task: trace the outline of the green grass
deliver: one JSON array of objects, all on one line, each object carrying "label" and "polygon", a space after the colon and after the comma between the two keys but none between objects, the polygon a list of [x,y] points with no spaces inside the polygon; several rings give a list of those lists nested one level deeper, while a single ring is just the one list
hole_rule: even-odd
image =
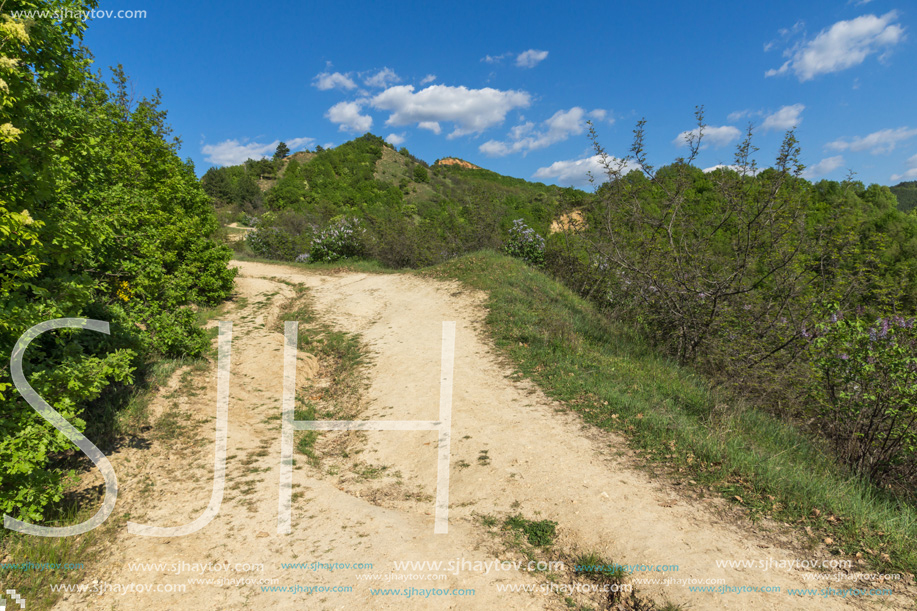
[{"label": "green grass", "polygon": [[526,519],[522,515],[519,514],[506,518],[503,524],[504,529],[517,531],[525,536],[527,541],[533,546],[542,547],[549,547],[553,544],[556,537],[556,529],[557,523],[549,520],[542,520],[538,521]]},{"label": "green grass", "polygon": [[580,575],[592,581],[600,583],[622,583],[629,573],[623,567],[605,559],[600,554],[593,552],[578,555],[573,562],[576,568],[576,572]]},{"label": "green grass", "polygon": [[[359,409],[359,400],[363,385],[363,366],[366,361],[366,350],[359,335],[338,330],[331,325],[318,320],[306,288],[301,285],[292,285],[298,296],[286,303],[277,321],[276,330],[282,334],[285,321],[298,321],[298,348],[308,352],[320,360],[322,377],[328,380],[328,384],[319,390],[308,388],[297,394],[297,404],[294,415],[295,420],[311,420],[328,419],[343,420],[354,419]],[[315,447],[321,435],[320,431],[297,431],[296,436],[296,447],[299,452],[307,456],[313,465],[319,464],[319,456]],[[320,392],[321,399],[318,405],[308,398],[314,392]]]},{"label": "green grass", "polygon": [[683,482],[694,480],[700,494],[710,489],[749,510],[751,517],[769,516],[833,537],[832,550],[852,554],[862,552],[878,569],[917,572],[917,512],[912,506],[847,473],[819,445],[790,423],[713,391],[703,378],[652,351],[636,334],[606,318],[590,304],[544,274],[510,258],[488,251],[462,257],[419,273],[435,278],[456,279],[489,294],[486,323],[494,341],[515,364],[516,374],[533,380],[552,398],[579,412],[587,423],[623,434],[649,465]]},{"label": "green grass", "polygon": [[[88,553],[97,540],[111,530],[111,526],[107,524],[101,528],[73,537],[41,537],[7,531],[0,539],[0,560],[5,553],[10,558],[7,562],[21,564],[29,562],[42,565],[79,565],[90,566],[91,557]],[[79,583],[85,574],[85,568],[66,570],[62,568],[51,570],[24,570],[0,569],[0,595],[8,589],[15,589],[26,601],[28,610],[49,609],[61,595],[57,593],[51,593],[50,586],[62,583]],[[48,526],[63,526],[81,523],[95,514],[95,508],[79,508],[71,505],[60,510],[58,518],[49,521]],[[19,608],[8,600],[8,608]]]},{"label": "green grass", "polygon": [[156,419],[151,432],[153,437],[159,441],[170,442],[174,442],[178,440],[188,432],[190,425],[187,414],[179,408],[178,404],[173,404],[168,410],[164,412]]},{"label": "green grass", "polygon": [[[318,459],[315,451],[315,444],[319,436],[319,432],[312,430],[297,432],[295,446],[298,451],[314,461]],[[301,406],[294,409],[294,419],[298,421],[317,420],[315,406],[307,402],[301,402],[301,398],[297,396],[297,401]]]}]

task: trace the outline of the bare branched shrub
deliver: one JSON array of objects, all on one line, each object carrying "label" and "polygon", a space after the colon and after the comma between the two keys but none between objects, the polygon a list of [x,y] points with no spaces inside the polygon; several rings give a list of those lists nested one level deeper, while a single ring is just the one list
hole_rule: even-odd
[{"label": "bare branched shrub", "polygon": [[693,165],[702,146],[706,127],[701,108],[696,109],[697,128],[686,134],[687,155],[656,171],[649,163],[644,143],[644,120],[637,124],[629,157],[615,160],[606,153],[591,130],[592,141],[609,180],[598,189],[592,215],[591,265],[602,272],[600,294],[617,315],[637,323],[652,342],[683,362],[699,363],[703,369],[752,386],[772,380],[773,370],[790,368],[807,341],[802,332],[813,324],[814,306],[827,300],[843,304],[860,285],[861,270],[843,269],[845,256],[856,248],[861,261],[863,253],[852,227],[853,218],[842,211],[827,211],[817,224],[809,218],[810,204],[797,141],[792,130],[786,133],[773,167],[760,171],[754,158],[751,125],[735,152],[735,165],[706,173]]}]

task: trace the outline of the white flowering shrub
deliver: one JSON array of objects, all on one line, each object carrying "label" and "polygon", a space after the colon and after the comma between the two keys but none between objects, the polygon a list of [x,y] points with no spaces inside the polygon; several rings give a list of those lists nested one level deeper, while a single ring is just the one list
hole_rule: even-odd
[{"label": "white flowering shrub", "polygon": [[366,231],[358,218],[341,217],[331,222],[329,226],[317,233],[313,239],[310,247],[310,251],[306,260],[313,262],[332,262],[349,258],[358,258],[364,256]]}]

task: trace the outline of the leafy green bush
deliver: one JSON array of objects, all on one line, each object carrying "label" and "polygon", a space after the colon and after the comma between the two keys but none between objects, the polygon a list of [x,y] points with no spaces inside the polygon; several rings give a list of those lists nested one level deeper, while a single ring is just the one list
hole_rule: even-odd
[{"label": "leafy green bush", "polygon": [[311,239],[316,227],[307,217],[293,211],[274,212],[270,211],[256,219],[252,219],[255,230],[250,232],[246,236],[245,241],[253,253],[264,258],[287,261],[292,261],[304,252],[308,252]]},{"label": "leafy green bush", "polygon": [[[212,305],[224,299],[232,289],[235,271],[226,267],[231,251],[209,239],[219,228],[210,199],[195,176],[193,165],[178,156],[179,141],[173,140],[157,95],[134,102],[126,76],[118,66],[109,87],[90,72],[90,57],[77,45],[86,24],[76,14],[92,6],[84,2],[59,19],[23,21],[5,14],[0,19],[0,70],[9,92],[0,106],[0,421],[0,511],[34,523],[48,516],[48,506],[61,499],[73,463],[60,460],[73,445],[12,390],[8,364],[15,341],[30,327],[57,317],[92,318],[111,322],[111,335],[69,329],[45,333],[30,345],[23,358],[24,374],[35,391],[80,431],[86,431],[87,409],[117,388],[130,383],[141,366],[161,354],[198,356],[208,343],[193,323],[192,305]],[[6,3],[4,9],[55,10],[56,2]],[[227,186],[216,181],[212,186],[218,192]]]},{"label": "leafy green bush", "polygon": [[368,219],[370,226],[370,237],[367,249],[370,256],[390,268],[417,268],[436,263],[445,259],[437,247],[442,246],[437,236],[431,232],[428,223],[420,222],[393,212],[387,212],[381,215],[376,215]]},{"label": "leafy green bush", "polygon": [[278,260],[293,261],[303,250],[302,240],[296,236],[286,232],[275,226],[259,227],[247,234],[245,241],[256,255],[261,257]]},{"label": "leafy green bush", "polygon": [[857,472],[879,481],[895,478],[898,483],[912,481],[917,473],[917,350],[917,325],[914,320],[891,315],[871,322],[857,316],[846,317],[838,311],[826,322],[818,324],[812,333],[812,363],[820,392],[812,394],[813,403],[821,420],[821,428],[833,442],[838,455]]},{"label": "leafy green bush", "polygon": [[538,234],[521,219],[515,219],[509,233],[508,239],[504,246],[504,250],[508,255],[522,259],[532,265],[538,266],[544,264],[545,250],[545,239]]},{"label": "leafy green bush", "polygon": [[196,356],[202,354],[210,344],[203,329],[198,326],[194,312],[186,308],[170,311],[160,311],[151,316],[148,322],[148,326],[152,348],[161,353],[176,356]]}]

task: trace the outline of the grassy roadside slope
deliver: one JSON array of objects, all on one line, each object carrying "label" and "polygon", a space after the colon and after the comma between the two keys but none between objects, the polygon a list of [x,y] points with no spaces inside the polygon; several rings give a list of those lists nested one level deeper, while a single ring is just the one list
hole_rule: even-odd
[{"label": "grassy roadside slope", "polygon": [[844,472],[806,436],[791,425],[711,390],[702,378],[651,351],[639,338],[607,320],[592,306],[558,282],[516,260],[496,253],[482,252],[459,258],[420,273],[431,277],[455,279],[489,293],[487,324],[495,342],[514,361],[519,374],[537,382],[546,394],[580,413],[587,423],[625,435],[631,445],[650,461],[684,482],[696,481],[701,490],[714,490],[746,508],[752,518],[766,516],[811,529],[810,544],[820,547],[827,536],[833,541],[825,544],[829,553],[862,554],[867,564],[887,571],[917,571],[917,511]]}]

